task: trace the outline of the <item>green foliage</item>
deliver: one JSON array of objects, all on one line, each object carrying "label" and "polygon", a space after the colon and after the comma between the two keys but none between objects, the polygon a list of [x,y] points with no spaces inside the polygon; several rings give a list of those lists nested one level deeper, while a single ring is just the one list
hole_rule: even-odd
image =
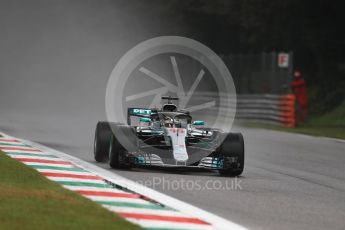
[{"label": "green foliage", "polygon": [[169,7],[175,10],[177,18],[183,21],[184,26],[188,27],[191,35],[203,42],[219,53],[226,54],[279,51],[294,51],[294,67],[301,69],[311,90],[311,106],[312,114],[321,114],[331,110],[340,104],[345,97],[345,31],[342,26],[345,19],[343,11],[343,2],[339,0],[332,1],[320,0],[306,0],[302,1],[296,0],[275,1],[269,0],[243,0],[239,1],[233,0],[197,0],[181,1],[169,0]]},{"label": "green foliage", "polygon": [[345,133],[345,99],[337,108],[331,111],[326,113],[321,116],[311,119],[308,123],[308,125],[317,126],[330,126],[342,128],[344,131]]}]

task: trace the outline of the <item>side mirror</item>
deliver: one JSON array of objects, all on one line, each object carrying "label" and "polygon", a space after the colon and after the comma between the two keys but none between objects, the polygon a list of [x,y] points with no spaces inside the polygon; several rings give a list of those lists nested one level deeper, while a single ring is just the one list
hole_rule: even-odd
[{"label": "side mirror", "polygon": [[198,120],[200,121],[193,121],[193,125],[197,126],[201,126],[205,125],[205,121],[204,121]]},{"label": "side mirror", "polygon": [[143,117],[139,119],[139,122],[148,123],[152,122],[151,121],[151,119],[149,118]]}]

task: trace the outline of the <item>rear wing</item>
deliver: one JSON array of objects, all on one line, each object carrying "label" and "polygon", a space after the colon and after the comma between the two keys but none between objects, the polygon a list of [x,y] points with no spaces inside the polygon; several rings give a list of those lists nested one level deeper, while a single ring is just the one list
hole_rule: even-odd
[{"label": "rear wing", "polygon": [[128,108],[127,113],[127,122],[129,126],[131,122],[131,116],[142,117],[146,117],[150,118],[152,115],[157,114],[157,111],[152,109],[144,108]]}]

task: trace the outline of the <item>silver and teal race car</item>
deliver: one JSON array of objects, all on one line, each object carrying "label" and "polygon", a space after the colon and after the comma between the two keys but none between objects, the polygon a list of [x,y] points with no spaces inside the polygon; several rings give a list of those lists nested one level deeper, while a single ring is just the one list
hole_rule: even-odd
[{"label": "silver and teal race car", "polygon": [[242,174],[244,167],[244,142],[242,134],[238,133],[226,133],[221,130],[213,128],[205,127],[205,122],[200,120],[194,120],[188,111],[180,110],[171,102],[179,98],[169,97],[161,97],[168,102],[163,105],[161,109],[135,108],[128,108],[127,117],[127,124],[123,124],[114,122],[101,121],[97,123],[94,142],[94,156],[96,161],[101,162],[105,162],[109,161],[111,167],[119,169],[129,169],[132,167],[164,167],[184,169],[201,169],[218,170],[221,175],[236,176]]}]

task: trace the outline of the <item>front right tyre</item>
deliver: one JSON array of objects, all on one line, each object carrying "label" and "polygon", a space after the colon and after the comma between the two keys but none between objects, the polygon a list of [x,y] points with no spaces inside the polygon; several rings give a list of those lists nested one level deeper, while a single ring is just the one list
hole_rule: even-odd
[{"label": "front right tyre", "polygon": [[135,134],[135,132],[132,127],[125,125],[116,125],[112,127],[114,134],[112,135],[109,150],[109,163],[112,168],[117,169],[130,169],[132,165],[130,157],[130,153],[136,151],[137,141]]},{"label": "front right tyre", "polygon": [[222,144],[220,145],[219,150],[220,155],[223,159],[223,169],[220,169],[219,172],[221,175],[233,177],[241,175],[244,169],[244,160],[245,156],[244,145],[244,139],[242,134],[240,133],[228,133],[225,138]]}]

